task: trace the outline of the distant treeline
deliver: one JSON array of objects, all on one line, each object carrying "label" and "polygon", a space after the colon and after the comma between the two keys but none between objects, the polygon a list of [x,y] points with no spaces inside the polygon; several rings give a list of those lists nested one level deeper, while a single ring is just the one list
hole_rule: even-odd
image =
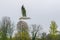
[{"label": "distant treeline", "polygon": [[[40,25],[37,25],[37,24],[33,24],[30,26],[28,25],[28,23],[26,23],[26,22],[21,20],[17,23],[17,25],[14,24],[14,23],[13,24],[11,20],[10,17],[8,17],[6,16],[2,18],[2,20],[0,21],[0,40],[60,40],[60,31],[57,28],[59,27],[57,25],[55,21],[51,21],[51,23],[50,22],[49,33],[47,34],[45,32],[42,32],[43,28]],[[16,30],[15,30],[15,27],[16,27]],[[45,28],[46,28],[46,27]],[[17,32],[16,31],[17,31]],[[15,32],[16,32],[16,33]],[[15,34],[14,34],[15,33]],[[13,36],[14,35],[14,36]]]}]

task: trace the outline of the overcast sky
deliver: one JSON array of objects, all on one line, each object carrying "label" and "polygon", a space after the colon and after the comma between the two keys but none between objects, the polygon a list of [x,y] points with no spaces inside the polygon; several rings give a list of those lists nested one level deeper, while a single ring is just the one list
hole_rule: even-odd
[{"label": "overcast sky", "polygon": [[57,24],[60,29],[60,0],[0,0],[0,19],[4,16],[8,16],[12,19],[11,20],[15,22],[16,25],[17,23],[18,22],[20,17],[21,17],[21,6],[24,4],[25,7],[27,12],[27,16],[30,17],[32,18],[30,20],[26,20],[30,25],[33,24],[38,24],[42,25],[43,29],[44,27],[45,32],[48,32],[48,29],[50,25],[51,20],[57,21],[56,22]]}]

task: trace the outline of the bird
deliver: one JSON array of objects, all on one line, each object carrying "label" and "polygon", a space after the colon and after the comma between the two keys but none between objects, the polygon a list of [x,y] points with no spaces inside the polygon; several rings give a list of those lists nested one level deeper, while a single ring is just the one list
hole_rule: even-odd
[{"label": "bird", "polygon": [[26,14],[26,10],[23,4],[21,8],[22,14],[22,16],[24,17],[28,16]]}]

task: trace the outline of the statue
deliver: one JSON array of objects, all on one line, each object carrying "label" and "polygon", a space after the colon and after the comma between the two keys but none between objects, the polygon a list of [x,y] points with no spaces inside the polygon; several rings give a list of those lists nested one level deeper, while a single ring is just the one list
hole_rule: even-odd
[{"label": "statue", "polygon": [[21,10],[22,14],[22,17],[19,19],[30,19],[30,17],[27,17],[26,12],[26,10],[22,4]]}]

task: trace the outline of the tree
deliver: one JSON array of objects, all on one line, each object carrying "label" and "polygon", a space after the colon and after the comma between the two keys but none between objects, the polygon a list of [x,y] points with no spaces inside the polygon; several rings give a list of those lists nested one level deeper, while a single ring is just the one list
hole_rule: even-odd
[{"label": "tree", "polygon": [[33,26],[32,24],[32,28],[31,32],[32,36],[32,40],[35,40],[37,38],[37,34],[38,35],[41,28],[40,25],[38,25],[34,24]]},{"label": "tree", "polygon": [[47,40],[52,40],[52,38],[50,34],[47,34],[46,39]]},{"label": "tree", "polygon": [[30,40],[30,36],[29,36],[28,32],[18,32],[15,36],[15,40]]},{"label": "tree", "polygon": [[5,17],[2,18],[1,26],[2,36],[2,40],[7,40],[7,36],[9,33],[9,36],[12,36],[11,32],[12,33],[13,33],[12,30],[10,17],[5,16]]},{"label": "tree", "polygon": [[46,34],[47,33],[43,32],[41,38],[42,40],[46,40]]},{"label": "tree", "polygon": [[0,40],[2,40],[2,31],[0,31]]},{"label": "tree", "polygon": [[55,40],[57,32],[58,32],[57,27],[57,25],[55,21],[51,21],[50,28],[50,34],[52,38],[52,40]]},{"label": "tree", "polygon": [[14,31],[14,24],[10,23],[11,25],[8,27],[7,32],[8,37],[9,35],[10,40],[12,40],[12,36]]},{"label": "tree", "polygon": [[17,40],[29,40],[30,36],[29,38],[29,34],[28,29],[29,31],[27,23],[24,21],[19,21],[17,25],[17,28],[18,32],[15,37],[16,37]]},{"label": "tree", "polygon": [[29,29],[28,28],[28,24],[24,21],[19,21],[17,24],[17,28],[18,32],[27,31],[27,33]]},{"label": "tree", "polygon": [[11,18],[7,17],[3,17],[2,20],[1,26],[2,36],[2,40],[7,40],[7,29],[9,25],[9,19]]}]

